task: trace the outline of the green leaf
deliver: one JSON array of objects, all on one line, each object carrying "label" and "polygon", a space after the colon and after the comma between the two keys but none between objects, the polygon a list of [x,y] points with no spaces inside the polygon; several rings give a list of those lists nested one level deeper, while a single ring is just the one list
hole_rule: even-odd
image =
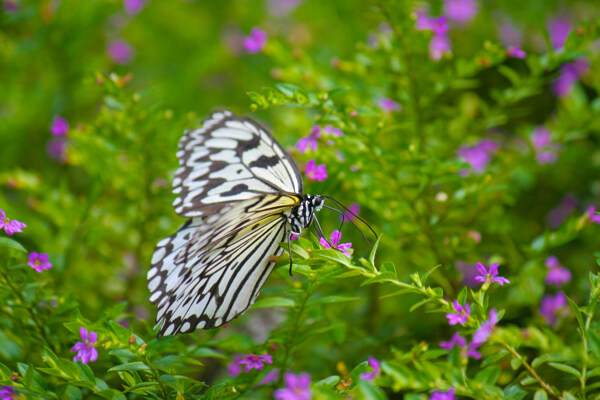
[{"label": "green leaf", "polygon": [[343,254],[341,251],[328,249],[321,250],[313,250],[310,255],[317,258],[320,258],[347,266],[351,266],[350,258]]},{"label": "green leaf", "polygon": [[113,367],[108,370],[109,372],[118,371],[127,371],[132,370],[136,371],[141,370],[150,370],[150,367],[144,363],[140,361],[136,361],[136,362],[127,363],[123,364]]},{"label": "green leaf", "polygon": [[362,297],[351,296],[337,295],[331,295],[329,296],[325,296],[316,298],[312,298],[308,300],[307,305],[326,304],[339,303],[353,301],[362,300]]},{"label": "green leaf", "polygon": [[375,263],[375,258],[377,250],[381,237],[382,236],[379,236],[376,241],[373,245],[369,255],[369,259],[370,265],[373,270],[376,270]]},{"label": "green leaf", "polygon": [[27,250],[18,242],[16,240],[4,237],[0,237],[0,247],[6,247],[15,250],[27,253]]},{"label": "green leaf", "polygon": [[576,369],[566,364],[559,363],[553,362],[547,363],[554,368],[573,375],[579,379],[580,377],[581,379],[581,372]]},{"label": "green leaf", "polygon": [[[430,275],[439,268],[441,267],[441,264],[438,264],[422,275],[421,280],[423,284],[427,284],[426,283]],[[464,304],[464,300],[461,302],[460,300],[458,301],[462,304]],[[466,293],[465,295],[465,301],[466,299]]]},{"label": "green leaf", "polygon": [[204,347],[202,347],[195,350],[194,351],[191,355],[194,357],[215,358],[227,359],[228,357],[223,354],[216,351],[210,348]]},{"label": "green leaf", "polygon": [[384,392],[380,389],[366,382],[361,380],[358,385],[360,392],[362,396],[361,398],[367,400],[387,400],[387,397]]},{"label": "green leaf", "polygon": [[527,396],[527,392],[516,385],[510,385],[504,389],[504,399],[509,400],[521,400]]},{"label": "green leaf", "polygon": [[269,297],[256,301],[252,307],[253,308],[263,308],[284,307],[294,307],[295,303],[292,299],[280,297]]},{"label": "green leaf", "polygon": [[474,380],[490,385],[494,385],[500,374],[500,368],[495,365],[486,368],[477,373]]},{"label": "green leaf", "polygon": [[534,359],[531,364],[532,368],[536,368],[545,363],[550,362],[559,362],[566,361],[570,360],[570,358],[562,355],[547,353]]},{"label": "green leaf", "polygon": [[80,389],[75,386],[71,385],[67,385],[65,388],[63,395],[65,399],[72,400],[81,400],[82,398],[82,394]]},{"label": "green leaf", "polygon": [[340,380],[340,377],[336,375],[333,375],[319,381],[315,382],[316,387],[317,386],[326,387],[332,387],[338,384]]},{"label": "green leaf", "polygon": [[540,389],[535,392],[533,400],[547,400],[548,398],[547,394],[545,390]]},{"label": "green leaf", "polygon": [[567,299],[578,321],[580,327],[580,331],[582,335],[582,336],[586,337],[586,332],[582,314],[581,313],[579,306],[568,297],[567,298]]},{"label": "green leaf", "polygon": [[377,276],[368,279],[361,283],[361,286],[372,284],[377,282],[392,281],[396,281],[396,274],[390,272],[390,271],[380,272]]}]

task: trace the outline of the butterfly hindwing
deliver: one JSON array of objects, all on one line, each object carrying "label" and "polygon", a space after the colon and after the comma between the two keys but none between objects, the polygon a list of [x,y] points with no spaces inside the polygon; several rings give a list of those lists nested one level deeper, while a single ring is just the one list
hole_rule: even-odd
[{"label": "butterfly hindwing", "polygon": [[303,186],[300,172],[291,159],[269,133],[263,128],[251,120],[236,116],[228,111],[219,111],[210,115],[199,129],[186,131],[179,144],[178,158],[180,167],[176,172],[173,182],[173,192],[178,195],[173,204],[178,215],[185,217],[196,217],[214,214],[228,203],[253,198],[265,193],[302,193]]},{"label": "butterfly hindwing", "polygon": [[220,326],[244,312],[254,301],[274,265],[272,256],[280,255],[283,250],[278,244],[288,236],[285,218],[300,201],[301,197],[285,194],[268,194],[252,199],[224,205],[219,212],[210,216],[192,219],[182,226],[176,234],[160,242],[157,246],[152,261],[152,267],[148,274],[148,279],[152,302],[158,304],[157,322],[161,325],[158,336],[190,332],[198,328],[205,329]]}]

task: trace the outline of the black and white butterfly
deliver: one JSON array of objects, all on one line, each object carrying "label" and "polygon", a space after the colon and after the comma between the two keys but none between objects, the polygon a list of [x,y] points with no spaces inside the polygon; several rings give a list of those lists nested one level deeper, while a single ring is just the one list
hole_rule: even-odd
[{"label": "black and white butterfly", "polygon": [[290,239],[292,234],[298,235],[314,220],[314,213],[324,208],[324,197],[304,194],[301,174],[294,162],[268,132],[252,120],[236,116],[227,110],[210,114],[199,129],[186,131],[179,143],[178,157],[180,166],[173,180],[173,192],[178,195],[173,204],[177,214],[190,219],[173,235],[158,243],[151,261],[152,266],[147,275],[151,302],[157,305],[157,323],[160,327],[158,336],[192,332],[197,328],[206,329],[220,326],[242,314],[254,301],[275,264],[274,257],[282,254],[283,250],[279,243]]}]

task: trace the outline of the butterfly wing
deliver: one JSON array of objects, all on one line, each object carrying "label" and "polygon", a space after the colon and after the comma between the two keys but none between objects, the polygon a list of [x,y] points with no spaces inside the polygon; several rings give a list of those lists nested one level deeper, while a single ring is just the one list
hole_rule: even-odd
[{"label": "butterfly wing", "polygon": [[248,119],[236,116],[228,111],[219,111],[210,115],[199,129],[186,131],[179,144],[178,158],[180,166],[175,175],[173,182],[173,192],[178,195],[173,204],[177,214],[183,217],[198,217],[214,214],[227,204],[236,201],[246,200],[267,193],[302,193],[303,187],[301,174],[292,160],[270,134],[258,124]]},{"label": "butterfly wing", "polygon": [[192,332],[197,328],[206,329],[220,326],[240,315],[252,304],[275,264],[271,256],[280,255],[283,250],[278,245],[286,236],[286,217],[301,200],[299,196],[280,194],[268,194],[257,198],[238,202],[224,206],[217,214],[202,218],[194,218],[184,224],[177,233],[158,244],[152,260],[152,267],[148,274],[148,286],[151,292],[150,302],[158,304],[157,322],[160,326],[158,336]]}]

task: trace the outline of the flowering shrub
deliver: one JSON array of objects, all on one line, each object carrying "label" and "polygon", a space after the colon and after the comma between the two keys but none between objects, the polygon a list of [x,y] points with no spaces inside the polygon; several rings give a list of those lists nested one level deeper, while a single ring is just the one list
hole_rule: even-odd
[{"label": "flowering shrub", "polygon": [[[337,2],[274,0],[259,2],[165,2],[141,0],[79,2],[3,0],[2,68],[0,175],[0,398],[56,399],[384,399],[600,399],[600,329],[596,309],[599,298],[600,148],[599,12],[591,0],[555,6],[555,2],[484,2],[480,0]],[[183,222],[173,211],[170,184],[177,163],[175,152],[183,130],[198,127],[207,112],[222,105],[265,122],[303,172],[306,193],[331,196],[349,207],[340,215],[326,208],[317,215],[323,236],[310,229],[292,241],[292,277],[285,252],[253,307],[222,328],[157,339],[145,278],[155,244]]]}]

